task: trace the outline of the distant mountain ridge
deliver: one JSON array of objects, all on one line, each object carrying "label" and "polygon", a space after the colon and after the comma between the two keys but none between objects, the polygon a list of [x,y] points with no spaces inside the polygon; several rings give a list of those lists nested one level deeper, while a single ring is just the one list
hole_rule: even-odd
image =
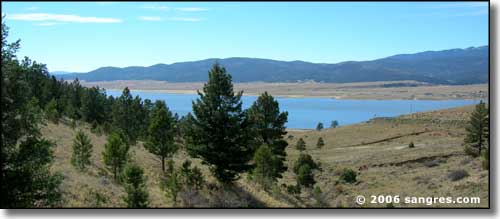
[{"label": "distant mountain ridge", "polygon": [[207,59],[198,61],[184,62],[169,64],[158,64],[147,67],[132,66],[123,68],[111,67],[104,67],[85,73],[76,73],[57,75],[57,77],[68,80],[77,79],[88,81],[139,80],[156,80],[174,82],[195,82],[206,81],[208,77],[207,72],[216,61],[223,65],[232,76],[234,82],[292,82],[309,81],[343,83],[356,82],[411,80],[436,84],[472,84],[488,82],[488,72],[489,50],[487,45],[479,47],[471,47],[464,49],[454,49],[438,51],[429,51],[412,54],[401,54],[370,61],[350,61],[333,64],[315,63],[300,61],[280,61],[268,59],[250,58],[243,58]]}]

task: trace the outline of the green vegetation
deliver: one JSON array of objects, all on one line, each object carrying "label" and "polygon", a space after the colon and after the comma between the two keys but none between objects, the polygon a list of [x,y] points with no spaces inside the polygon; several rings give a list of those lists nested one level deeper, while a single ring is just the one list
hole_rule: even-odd
[{"label": "green vegetation", "polygon": [[81,130],[80,129],[77,133],[73,143],[73,152],[71,160],[71,163],[78,169],[82,171],[83,170],[89,165],[91,165],[91,163],[90,159],[92,155],[92,147],[93,147],[88,136]]},{"label": "green vegetation", "polygon": [[127,162],[129,146],[128,145],[123,138],[123,136],[116,132],[111,134],[108,138],[108,142],[105,146],[105,149],[102,155],[105,164],[112,170],[115,182],[117,180],[118,175],[126,163]]},{"label": "green vegetation", "polygon": [[348,183],[352,183],[350,184],[357,182],[357,173],[353,170],[349,168],[345,168],[342,172],[340,178],[340,182]]},{"label": "green vegetation", "polygon": [[[242,110],[241,93],[234,93],[231,75],[220,65],[215,64],[209,72],[209,79],[193,106],[193,113],[180,118],[172,114],[163,101],[152,102],[131,94],[127,87],[119,97],[108,97],[104,89],[83,87],[78,80],[72,82],[60,81],[49,75],[45,66],[28,59],[18,60],[15,55],[20,43],[6,43],[7,28],[2,22],[2,143],[1,153],[2,183],[1,190],[3,197],[0,206],[8,208],[55,207],[154,207],[177,206],[180,202],[183,207],[212,206],[237,207],[274,206],[351,206],[353,192],[369,194],[375,190],[382,192],[407,191],[409,195],[421,192],[442,195],[449,191],[450,185],[435,180],[448,170],[448,182],[454,182],[454,189],[464,194],[478,192],[486,204],[489,197],[484,191],[487,186],[488,174],[476,167],[489,168],[489,148],[488,111],[485,103],[479,103],[465,131],[463,119],[456,119],[457,115],[468,115],[468,111],[444,111],[422,114],[337,128],[339,122],[333,121],[330,129],[323,129],[323,124],[318,124],[318,130],[290,130],[289,139],[285,140],[288,112],[280,112],[278,102],[265,91],[248,110]],[[466,150],[474,156],[480,156],[481,160],[466,157],[455,148],[465,137]],[[327,141],[329,147],[304,153],[307,143],[322,148]],[[260,189],[239,176],[246,174],[266,189]],[[419,143],[418,150],[403,150],[409,142],[412,146],[414,141]],[[286,164],[296,160],[289,172]],[[296,142],[298,151],[287,146]],[[114,182],[108,182],[108,175],[113,175]],[[461,169],[449,172],[459,164]],[[395,176],[387,180],[386,175]]]},{"label": "green vegetation", "polygon": [[127,207],[132,208],[146,208],[148,205],[148,199],[149,195],[146,189],[145,181],[144,172],[141,167],[140,167],[135,164],[129,164],[124,172],[124,177],[125,187],[127,194],[124,200],[127,204]]},{"label": "green vegetation", "polygon": [[2,117],[1,150],[0,158],[1,162],[2,182],[0,189],[2,196],[0,207],[6,208],[58,207],[61,203],[61,193],[59,189],[62,179],[61,174],[49,172],[53,159],[52,149],[55,144],[41,136],[39,126],[42,122],[42,109],[52,98],[50,92],[42,92],[42,87],[51,82],[49,78],[47,68],[43,65],[26,58],[22,60],[17,60],[16,53],[20,46],[20,40],[13,43],[8,43],[7,38],[9,30],[2,17],[1,70],[1,105]]},{"label": "green vegetation", "polygon": [[249,131],[251,127],[242,109],[242,104],[241,100],[242,92],[235,94],[232,86],[231,77],[221,65],[215,64],[209,72],[209,79],[203,89],[203,93],[198,92],[199,98],[193,102],[193,112],[194,116],[190,118],[190,126],[186,133],[187,139],[187,150],[191,156],[202,159],[205,164],[209,165],[210,169],[215,177],[221,182],[225,184],[233,182],[242,173],[252,168],[248,162],[253,156],[254,147],[250,144],[252,139]]},{"label": "green vegetation", "polygon": [[318,131],[321,131],[324,127],[323,123],[319,122],[316,127],[317,132]]},{"label": "green vegetation", "polygon": [[317,148],[320,149],[325,145],[325,143],[322,137],[321,137],[319,138],[318,139],[318,140],[316,144]]},{"label": "green vegetation", "polygon": [[333,120],[331,123],[330,127],[333,128],[335,128],[339,126],[339,124],[337,120]]},{"label": "green vegetation", "polygon": [[156,102],[151,112],[151,118],[148,130],[148,135],[146,143],[144,145],[147,150],[156,155],[160,158],[162,167],[162,171],[165,172],[165,159],[170,157],[177,151],[178,147],[174,143],[174,139],[176,132],[175,121],[171,113],[167,107],[164,101],[156,101]]},{"label": "green vegetation", "polygon": [[410,148],[414,148],[415,146],[413,142],[414,141],[411,141],[408,146]]},{"label": "green vegetation", "polygon": [[306,145],[305,141],[301,138],[300,137],[296,144],[296,149],[300,151],[304,151],[306,149]]},{"label": "green vegetation", "polygon": [[252,125],[251,132],[254,133],[254,145],[260,146],[258,150],[255,152],[254,159],[256,166],[254,173],[257,179],[260,183],[269,182],[275,182],[277,178],[282,178],[282,173],[288,169],[285,164],[286,158],[286,154],[285,150],[288,144],[283,138],[287,134],[285,126],[287,121],[288,113],[286,112],[280,112],[278,102],[266,92],[260,96],[247,111],[248,119]]},{"label": "green vegetation", "polygon": [[468,125],[466,128],[467,134],[464,140],[465,146],[465,152],[470,155],[476,157],[482,155],[482,150],[486,148],[488,144],[489,136],[489,115],[488,110],[485,103],[481,101],[480,103],[476,105],[475,111],[472,114]]}]

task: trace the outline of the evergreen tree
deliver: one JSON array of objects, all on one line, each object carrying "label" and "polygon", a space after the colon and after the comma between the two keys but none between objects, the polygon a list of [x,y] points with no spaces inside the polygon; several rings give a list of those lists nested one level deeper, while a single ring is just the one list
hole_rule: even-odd
[{"label": "evergreen tree", "polygon": [[333,120],[331,124],[331,128],[335,128],[338,127],[339,124],[337,120]]},{"label": "evergreen tree", "polygon": [[116,181],[118,174],[126,163],[128,157],[128,153],[129,147],[123,138],[119,133],[114,132],[108,137],[108,141],[105,145],[105,149],[103,152],[103,159],[105,164],[112,170],[115,182]]},{"label": "evergreen tree", "polygon": [[127,144],[134,144],[137,138],[138,134],[134,132],[135,118],[133,108],[133,98],[127,86],[123,91],[121,96],[117,98],[113,107],[113,111],[112,115],[113,119],[113,125],[116,130],[121,130],[125,136]]},{"label": "evergreen tree", "polygon": [[60,114],[58,110],[57,103],[56,99],[51,99],[47,104],[45,108],[45,112],[48,120],[49,120],[57,124],[60,117]]},{"label": "evergreen tree", "polygon": [[300,151],[304,151],[306,149],[306,145],[305,141],[301,138],[300,137],[296,144],[296,149]]},{"label": "evergreen tree", "polygon": [[148,130],[148,136],[147,141],[144,145],[147,150],[156,155],[160,158],[162,167],[162,171],[165,172],[165,159],[170,157],[176,152],[178,148],[174,142],[174,137],[176,133],[176,129],[174,125],[174,119],[172,116],[172,114],[167,107],[164,101],[156,101],[155,105],[151,113],[151,119]]},{"label": "evergreen tree", "polygon": [[71,162],[76,168],[80,170],[85,170],[86,166],[91,164],[90,157],[91,159],[92,153],[92,147],[93,147],[90,140],[86,134],[81,130],[79,130],[76,135],[73,144],[73,151],[72,155]]},{"label": "evergreen tree", "polygon": [[177,202],[177,198],[179,193],[182,189],[182,182],[181,177],[177,170],[176,170],[174,166],[174,162],[172,160],[168,160],[167,163],[167,173],[164,177],[162,185],[162,189],[166,191],[166,194],[168,198],[169,196],[174,203],[174,207],[175,206]]},{"label": "evergreen tree", "polygon": [[298,160],[295,162],[293,170],[294,173],[297,174],[301,166],[306,165],[308,165],[310,169],[314,170],[315,169],[319,169],[319,165],[315,162],[314,161],[310,155],[308,154],[301,153],[299,156]]},{"label": "evergreen tree", "polygon": [[148,199],[149,195],[146,188],[145,181],[144,172],[142,168],[135,164],[129,164],[125,169],[124,173],[125,189],[127,193],[125,200],[128,208],[147,208],[148,204]]},{"label": "evergreen tree", "polygon": [[325,144],[325,143],[322,137],[319,137],[316,145],[317,147],[317,148],[321,149]]},{"label": "evergreen tree", "polygon": [[256,145],[261,145],[265,144],[269,147],[274,158],[271,176],[272,182],[276,178],[281,178],[283,172],[287,170],[285,163],[286,158],[286,154],[285,150],[288,144],[283,137],[287,134],[285,124],[287,121],[288,112],[280,112],[279,107],[279,103],[272,96],[265,92],[254,102],[247,112],[248,118],[252,125],[253,132],[256,139]]},{"label": "evergreen tree", "polygon": [[316,129],[317,131],[321,131],[324,127],[323,123],[319,122],[317,125]]},{"label": "evergreen tree", "polygon": [[469,154],[476,157],[482,154],[482,150],[487,146],[489,139],[489,113],[485,103],[481,101],[480,103],[476,105],[475,111],[472,114],[468,125],[466,128],[467,134],[464,140],[465,146],[465,151]]},{"label": "evergreen tree", "polygon": [[251,167],[248,162],[252,158],[253,152],[250,143],[249,125],[242,110],[242,104],[241,100],[242,92],[234,95],[231,77],[220,64],[215,64],[209,72],[209,80],[204,86],[203,93],[198,92],[200,98],[193,102],[193,109],[194,117],[191,116],[190,127],[186,135],[188,144],[187,149],[191,156],[202,159],[204,164],[209,165],[210,170],[219,181],[223,183],[230,183],[238,178],[239,173],[249,170]]},{"label": "evergreen tree", "polygon": [[307,187],[310,187],[316,183],[314,179],[314,175],[311,168],[308,164],[307,164],[300,166],[300,168],[298,169],[297,178],[297,184],[300,185]]},{"label": "evergreen tree", "polygon": [[93,88],[88,88],[83,92],[82,99],[82,105],[81,110],[82,118],[87,122],[91,124],[102,124],[105,120],[105,108],[106,96],[105,92],[97,87],[91,87]]},{"label": "evergreen tree", "polygon": [[269,188],[272,183],[276,181],[277,175],[278,174],[275,168],[277,167],[276,163],[281,162],[274,153],[273,155],[271,148],[268,145],[264,144],[254,153],[255,170],[254,168],[252,175],[257,182],[262,185],[266,188]]},{"label": "evergreen tree", "polygon": [[200,190],[201,190],[205,182],[203,175],[201,171],[198,167],[194,166],[196,167],[191,168],[191,161],[187,160],[185,160],[182,165],[179,172],[180,176],[182,179],[182,184],[189,189]]},{"label": "evergreen tree", "polygon": [[15,54],[20,46],[19,40],[13,43],[7,43],[8,29],[2,18],[1,69],[1,109],[2,121],[0,162],[1,166],[1,180],[0,191],[2,195],[0,207],[7,208],[58,207],[62,198],[59,186],[63,178],[59,173],[50,173],[50,167],[53,160],[52,150],[54,143],[42,138],[39,131],[39,125],[41,121],[41,111],[36,97],[32,94],[38,92],[29,86],[35,83],[29,81],[28,73],[43,78],[48,78],[40,68],[31,62],[19,62]]}]

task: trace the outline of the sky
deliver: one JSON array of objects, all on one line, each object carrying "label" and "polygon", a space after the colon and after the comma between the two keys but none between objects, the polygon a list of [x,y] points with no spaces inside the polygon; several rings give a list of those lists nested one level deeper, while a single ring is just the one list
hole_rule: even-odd
[{"label": "sky", "polygon": [[105,66],[125,67],[130,66],[149,66],[160,63],[170,64],[176,62],[193,61],[211,58],[245,57],[264,58],[287,61],[299,60],[318,63],[336,63],[344,61],[360,61],[377,59],[397,54],[415,53],[424,51],[474,47],[488,45],[488,2],[246,2],[62,2],[2,2],[2,14],[10,29],[8,41],[21,40],[21,48],[18,57],[27,56],[36,61],[47,64],[49,71],[87,72]]}]

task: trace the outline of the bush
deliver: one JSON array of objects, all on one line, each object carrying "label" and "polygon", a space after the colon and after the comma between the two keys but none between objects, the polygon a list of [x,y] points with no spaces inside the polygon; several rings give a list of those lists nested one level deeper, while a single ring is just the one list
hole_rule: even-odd
[{"label": "bush", "polygon": [[298,160],[296,161],[294,165],[293,172],[296,174],[298,174],[299,170],[300,167],[304,165],[309,165],[309,166],[312,170],[317,169],[319,169],[319,165],[315,162],[309,154],[300,154]]},{"label": "bush", "polygon": [[356,176],[357,178],[357,174],[354,170],[347,168],[345,168],[342,173],[340,177],[340,181],[343,182],[352,184],[353,183],[357,182]]},{"label": "bush", "polygon": [[452,181],[457,181],[469,176],[468,172],[462,169],[458,170],[452,171],[448,174],[448,178]]},{"label": "bush", "polygon": [[301,193],[301,189],[300,185],[288,185],[287,188],[287,192],[292,195],[297,195]]},{"label": "bush", "polygon": [[325,143],[322,137],[319,137],[316,145],[318,149],[321,149],[325,144]]},{"label": "bush", "polygon": [[306,145],[305,141],[301,138],[297,141],[296,146],[297,150],[302,151],[304,151],[306,149]]},{"label": "bush", "polygon": [[414,148],[415,146],[413,142],[410,142],[409,144],[409,148]]},{"label": "bush", "polygon": [[300,166],[297,176],[297,184],[302,185],[306,187],[310,187],[316,183],[314,179],[314,176],[311,167],[307,164],[303,164],[305,165]]},{"label": "bush", "polygon": [[317,131],[321,131],[324,127],[323,123],[319,122],[317,125],[316,129]]}]

